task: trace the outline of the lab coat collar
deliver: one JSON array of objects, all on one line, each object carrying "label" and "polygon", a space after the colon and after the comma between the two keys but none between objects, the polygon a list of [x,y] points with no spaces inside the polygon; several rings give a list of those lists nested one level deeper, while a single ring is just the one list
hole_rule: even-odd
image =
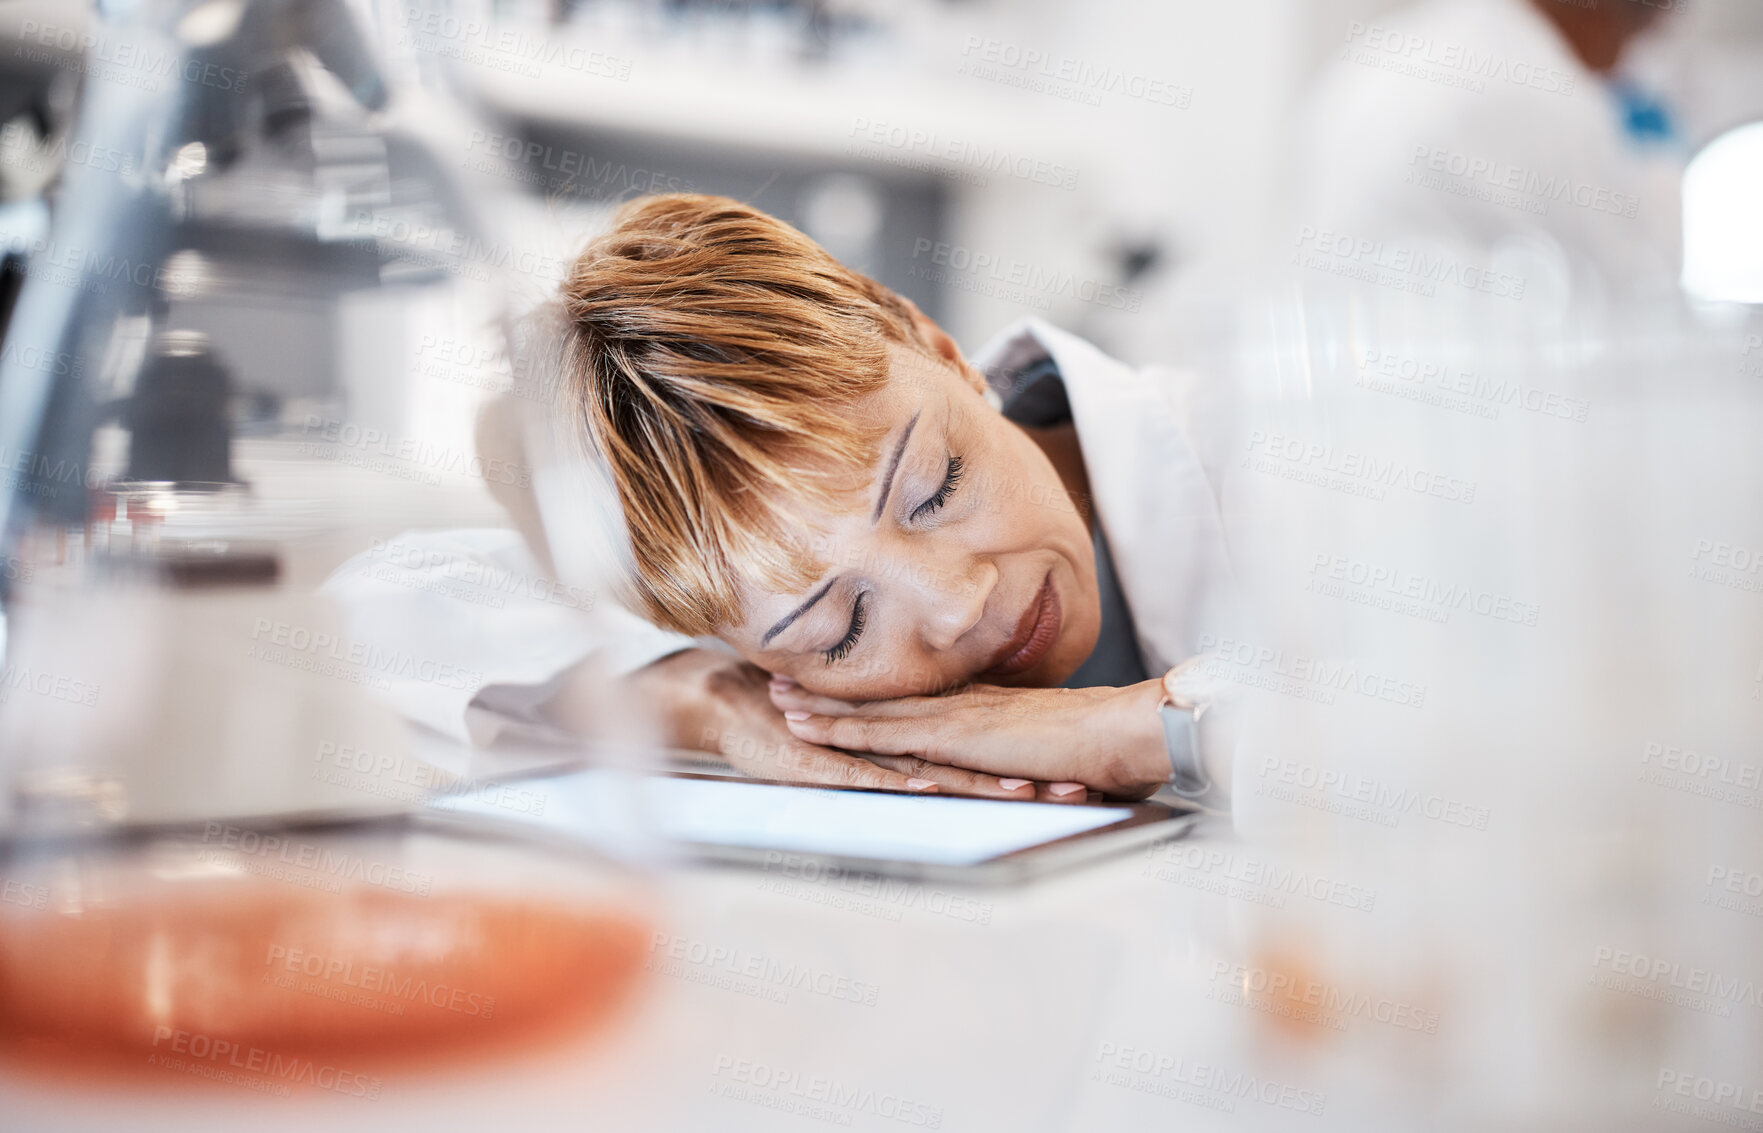
[{"label": "lab coat collar", "polygon": [[1563,32],[1528,0],[1495,0],[1490,5],[1481,0],[1458,0],[1467,15],[1478,21],[1477,26],[1487,30],[1488,37],[1514,58],[1522,57],[1534,67],[1546,64],[1573,76],[1578,83],[1595,84],[1599,79],[1578,57]]},{"label": "lab coat collar", "polygon": [[974,355],[973,361],[1000,395],[1022,369],[1042,358],[1052,358],[1064,381],[1090,484],[1095,513],[1107,541],[1147,669],[1158,674],[1194,653],[1207,616],[1229,595],[1231,573],[1216,493],[1165,392],[1151,374],[1117,361],[1084,340],[1036,318],[1025,318],[1007,328]]}]

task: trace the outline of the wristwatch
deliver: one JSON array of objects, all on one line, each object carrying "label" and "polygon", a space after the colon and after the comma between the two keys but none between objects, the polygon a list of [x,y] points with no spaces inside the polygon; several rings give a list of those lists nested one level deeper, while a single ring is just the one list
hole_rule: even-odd
[{"label": "wristwatch", "polygon": [[1186,669],[1187,665],[1179,665],[1167,672],[1162,679],[1163,690],[1158,710],[1161,718],[1171,769],[1168,785],[1177,794],[1188,799],[1198,800],[1213,789],[1199,750],[1199,721],[1208,707],[1172,689],[1175,681]]}]

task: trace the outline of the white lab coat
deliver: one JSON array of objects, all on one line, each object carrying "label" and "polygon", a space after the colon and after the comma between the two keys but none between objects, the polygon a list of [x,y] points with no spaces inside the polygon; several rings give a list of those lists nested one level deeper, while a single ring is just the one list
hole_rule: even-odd
[{"label": "white lab coat", "polygon": [[1301,119],[1294,184],[1295,219],[1301,231],[1317,230],[1459,256],[1469,263],[1523,277],[1532,296],[1584,297],[1638,289],[1655,293],[1674,286],[1679,265],[1682,154],[1667,146],[1641,147],[1623,131],[1615,97],[1602,80],[1583,65],[1553,26],[1524,0],[1428,0],[1381,17],[1351,24]]},{"label": "white lab coat", "polygon": [[[419,657],[474,674],[472,682],[425,682],[415,673],[379,691],[404,716],[463,742],[486,746],[506,731],[545,726],[540,708],[566,670],[595,655],[610,675],[630,672],[682,648],[709,643],[653,627],[598,589],[555,583],[519,533],[506,528],[405,533],[349,560],[321,588],[343,607],[356,646]],[[1193,654],[1208,617],[1228,596],[1230,570],[1219,511],[1217,446],[1203,422],[1213,401],[1190,370],[1137,370],[1104,355],[1089,343],[1031,318],[1002,333],[973,359],[997,383],[1041,355],[1052,355],[1064,379],[1094,498],[1148,669],[1157,674]],[[617,508],[604,497],[597,506]]]}]

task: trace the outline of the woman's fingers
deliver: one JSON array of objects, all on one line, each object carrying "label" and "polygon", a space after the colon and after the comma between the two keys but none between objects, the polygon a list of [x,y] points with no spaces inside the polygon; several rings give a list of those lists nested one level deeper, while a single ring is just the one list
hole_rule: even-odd
[{"label": "woman's fingers", "polygon": [[742,679],[722,683],[715,703],[720,710],[712,726],[705,730],[701,744],[723,756],[735,768],[754,777],[800,784],[935,793],[939,789],[934,782],[882,767],[862,757],[815,745],[791,734],[778,712],[765,696],[762,670],[744,665],[737,675]]},{"label": "woman's fingers", "polygon": [[740,761],[743,770],[756,776],[806,785],[876,789],[925,794],[945,794],[1013,800],[1067,803],[1086,801],[1087,792],[1081,783],[1038,783],[1018,778],[1002,778],[928,761],[915,756],[875,754],[855,756],[808,744],[782,745],[773,758],[756,762]]},{"label": "woman's fingers", "polygon": [[949,726],[946,719],[818,715],[797,710],[788,710],[783,714],[787,727],[798,739],[828,747],[885,755],[921,755],[937,763],[947,762],[938,756],[943,750],[944,735]]},{"label": "woman's fingers", "polygon": [[845,714],[860,702],[839,699],[809,692],[788,677],[775,674],[770,677],[767,687],[768,694],[772,704],[780,710],[796,709],[823,714]]},{"label": "woman's fingers", "polygon": [[1025,780],[1005,780],[957,768],[932,763],[910,756],[856,756],[808,744],[787,744],[780,747],[771,759],[754,762],[744,761],[741,769],[756,776],[809,785],[878,789],[919,793],[944,793],[1005,799],[1029,800],[1035,797],[1035,784]]},{"label": "woman's fingers", "polygon": [[1022,801],[1033,800],[1036,796],[1035,783],[1017,778],[1000,778],[945,765],[929,762],[914,756],[897,756],[873,754],[867,758],[880,765],[903,775],[935,782],[943,793]]},{"label": "woman's fingers", "polygon": [[895,716],[920,715],[931,711],[946,710],[956,701],[953,697],[907,697],[870,701],[852,701],[810,693],[797,685],[782,683],[779,678],[773,678],[768,688],[772,703],[781,710],[804,711],[818,715],[841,716],[860,714]]},{"label": "woman's fingers", "polygon": [[757,766],[745,766],[741,769],[760,777],[778,779],[799,784],[931,793],[939,793],[937,781],[879,765],[868,759],[802,744],[787,744],[781,746],[774,758]]},{"label": "woman's fingers", "polygon": [[[956,715],[917,717],[823,716],[792,711],[785,713],[785,723],[798,739],[828,747],[867,753],[873,756],[914,756],[932,765],[951,765],[971,771],[1010,778],[1051,779],[1053,775],[1037,774],[1037,767],[1047,764],[1043,753],[1027,750],[993,730],[966,727]],[[1048,787],[1039,789],[1036,796],[1046,801],[1084,801],[1082,784],[1067,784],[1077,789],[1055,794]]]}]

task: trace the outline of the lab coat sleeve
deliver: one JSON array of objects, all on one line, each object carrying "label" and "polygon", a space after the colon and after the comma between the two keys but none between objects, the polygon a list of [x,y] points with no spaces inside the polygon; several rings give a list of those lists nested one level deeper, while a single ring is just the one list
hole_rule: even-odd
[{"label": "lab coat sleeve", "polygon": [[343,564],[320,589],[341,607],[350,633],[350,648],[375,673],[370,686],[403,716],[464,743],[487,746],[511,726],[541,722],[539,710],[571,667],[596,656],[610,677],[626,674],[698,642],[653,626],[609,597],[548,578],[515,530],[465,529],[433,532],[407,532],[374,545]]}]

